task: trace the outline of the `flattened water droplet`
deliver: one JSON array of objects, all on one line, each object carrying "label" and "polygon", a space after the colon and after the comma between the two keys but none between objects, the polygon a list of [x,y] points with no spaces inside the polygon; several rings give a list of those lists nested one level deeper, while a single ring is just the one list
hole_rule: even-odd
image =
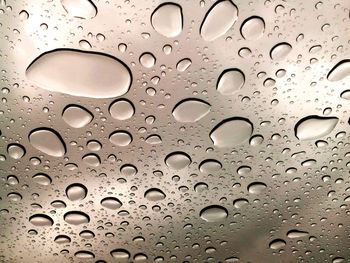
[{"label": "flattened water droplet", "polygon": [[154,145],[162,143],[162,140],[160,136],[158,135],[151,135],[147,137],[145,141],[146,141],[146,143],[153,145]]},{"label": "flattened water droplet", "polygon": [[88,19],[95,17],[97,13],[97,9],[93,2],[89,0],[61,0],[61,3],[63,7],[69,15],[77,18]]},{"label": "flattened water droplet", "polygon": [[118,260],[118,263],[128,263],[130,258],[130,254],[127,250],[123,249],[115,249],[116,250],[112,250],[110,253],[113,258]]},{"label": "flattened water droplet", "polygon": [[48,155],[56,157],[63,157],[66,152],[66,147],[64,142],[60,135],[55,131],[49,128],[37,128],[39,129],[32,130],[29,135],[29,141],[33,147],[42,152]]},{"label": "flattened water droplet", "polygon": [[271,241],[269,245],[270,248],[275,250],[283,248],[286,244],[287,243],[283,240],[281,239],[276,239],[272,241]]},{"label": "flattened water droplet", "polygon": [[272,60],[276,60],[277,61],[282,60],[291,52],[292,48],[292,47],[289,43],[283,42],[276,45],[272,48],[270,52],[270,56]]},{"label": "flattened water droplet", "polygon": [[242,88],[245,82],[245,76],[242,71],[236,68],[232,68],[234,69],[228,69],[222,72],[219,77],[218,79],[217,86],[217,91],[223,95],[229,96],[234,94]]},{"label": "flattened water droplet", "polygon": [[71,238],[65,235],[59,235],[55,237],[54,241],[59,244],[66,244],[71,242]]},{"label": "flattened water droplet", "polygon": [[88,191],[86,187],[84,185],[77,183],[76,183],[69,185],[66,189],[66,194],[68,199],[72,201],[74,201],[83,200],[86,196]]},{"label": "flattened water droplet", "polygon": [[295,136],[300,140],[311,140],[318,139],[327,135],[334,129],[337,124],[339,120],[337,117],[324,117],[313,115],[302,118],[302,119],[297,122],[295,126]]},{"label": "flattened water droplet", "polygon": [[154,29],[160,34],[166,37],[170,38],[178,36],[181,33],[183,25],[183,20],[182,9],[180,5],[173,3],[165,3],[158,6],[154,11],[151,16],[151,23]]},{"label": "flattened water droplet", "polygon": [[159,189],[155,188],[150,188],[152,189],[149,189],[145,192],[144,197],[150,201],[159,201],[165,199],[166,197],[165,193]]},{"label": "flattened water droplet", "polygon": [[178,122],[189,123],[198,121],[210,112],[211,105],[208,103],[202,100],[196,99],[185,99],[176,104],[172,112],[172,114],[174,117]]},{"label": "flattened water droplet", "polygon": [[152,53],[146,52],[142,54],[139,59],[141,65],[146,68],[151,68],[155,65],[156,59]]},{"label": "flattened water droplet", "polygon": [[90,222],[90,217],[86,214],[80,211],[72,211],[65,213],[63,219],[64,217],[64,221],[70,224],[75,225],[85,224]]},{"label": "flattened water droplet", "polygon": [[107,197],[101,200],[101,205],[106,208],[113,210],[115,210],[119,209],[122,205],[122,204],[119,200],[119,199],[112,197]]},{"label": "flattened water droplet", "polygon": [[218,171],[222,168],[222,164],[218,161],[213,159],[208,159],[203,161],[202,161],[199,166],[199,170],[203,173],[214,173]]},{"label": "flattened water droplet", "polygon": [[95,235],[92,231],[88,230],[84,230],[80,232],[79,236],[85,239],[90,239],[95,237]]},{"label": "flattened water droplet", "polygon": [[75,105],[67,105],[63,111],[62,115],[62,119],[70,126],[74,128],[80,128],[84,127],[90,123],[93,119],[93,117],[92,113],[88,111],[88,110],[81,106]]},{"label": "flattened water droplet", "polygon": [[135,111],[134,105],[128,100],[126,99],[119,99],[113,102],[112,102],[109,108],[109,112],[114,119],[121,120],[126,120],[130,118],[134,115]]},{"label": "flattened water droplet", "polygon": [[46,186],[51,184],[52,182],[52,180],[50,176],[46,174],[42,173],[38,173],[34,175],[33,175],[32,179],[34,180],[32,181],[40,185]]},{"label": "flattened water droplet", "polygon": [[261,194],[266,188],[267,187],[265,183],[259,182],[252,182],[254,183],[249,184],[247,190],[248,188],[248,192],[254,194]]},{"label": "flattened water droplet", "polygon": [[92,252],[88,251],[81,250],[83,251],[79,251],[74,254],[75,257],[83,259],[90,259],[95,258],[95,256]]},{"label": "flattened water droplet", "polygon": [[327,76],[327,79],[330,81],[339,81],[349,76],[350,74],[350,60],[346,59],[348,60],[343,60],[336,64],[330,71]]},{"label": "flattened water droplet", "polygon": [[233,206],[238,209],[242,208],[250,203],[249,202],[247,199],[243,198],[238,198],[239,199],[235,199],[233,202]]},{"label": "flattened water droplet", "polygon": [[44,214],[35,214],[29,218],[29,222],[36,226],[52,226],[54,222],[51,217],[48,216]]},{"label": "flattened water droplet", "polygon": [[7,148],[7,151],[10,157],[17,160],[22,158],[25,154],[26,152],[25,148],[22,145],[14,143],[13,144],[9,144]]},{"label": "flattened water droplet", "polygon": [[265,28],[265,24],[264,20],[260,17],[256,16],[251,16],[253,17],[250,17],[243,22],[241,28],[241,33],[243,37],[247,40],[254,40],[259,39],[263,35]]},{"label": "flattened water droplet", "polygon": [[305,237],[309,235],[309,233],[305,231],[295,230],[290,230],[289,232],[288,230],[287,237],[292,238],[300,238]]},{"label": "flattened water droplet", "polygon": [[40,87],[49,91],[64,93],[69,95],[96,98],[111,98],[123,95],[128,92],[132,79],[131,73],[128,67],[122,62],[116,58],[103,53],[84,51],[69,49],[57,49],[42,54],[31,63],[27,69],[26,76],[32,81]]},{"label": "flattened water droplet", "polygon": [[132,138],[131,134],[125,131],[115,131],[110,135],[109,139],[111,143],[117,146],[121,146],[122,147],[127,146],[132,142]]},{"label": "flattened water droplet", "polygon": [[201,25],[200,29],[200,33],[202,37],[205,41],[212,41],[220,37],[226,33],[234,24],[238,17],[238,10],[236,6],[229,0],[224,0],[222,1],[217,1],[210,9],[206,14]]},{"label": "flattened water droplet", "polygon": [[173,152],[166,156],[165,161],[166,165],[172,169],[177,170],[181,170],[190,165],[192,161],[189,155],[183,152]]},{"label": "flattened water droplet", "polygon": [[181,60],[177,63],[176,67],[179,72],[183,72],[185,71],[191,66],[192,62],[189,58],[185,58]]},{"label": "flattened water droplet", "polygon": [[253,131],[253,126],[251,122],[247,119],[239,117],[235,117],[226,119],[218,124],[218,125],[214,127],[210,134],[210,137],[214,144],[216,146],[220,148],[231,147],[238,145],[249,139]]},{"label": "flattened water droplet", "polygon": [[202,209],[200,213],[200,217],[204,220],[208,222],[218,222],[222,221],[227,218],[228,214],[228,213],[227,209],[221,206],[216,205],[212,205]]}]

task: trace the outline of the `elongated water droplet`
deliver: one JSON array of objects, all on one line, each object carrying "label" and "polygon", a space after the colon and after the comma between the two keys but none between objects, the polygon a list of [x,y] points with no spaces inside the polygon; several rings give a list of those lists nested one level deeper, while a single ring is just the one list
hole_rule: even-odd
[{"label": "elongated water droplet", "polygon": [[300,238],[305,237],[309,235],[309,233],[305,231],[295,230],[290,230],[289,232],[288,230],[287,237],[292,238]]},{"label": "elongated water droplet", "polygon": [[83,259],[90,259],[95,258],[95,256],[92,252],[88,251],[81,250],[83,251],[79,251],[74,254],[75,257]]},{"label": "elongated water droplet", "polygon": [[88,111],[88,110],[81,106],[75,105],[68,105],[63,111],[62,116],[63,120],[69,125],[74,128],[80,128],[84,127],[90,123],[92,121],[93,117],[92,113]]},{"label": "elongated water droplet", "polygon": [[90,217],[86,214],[80,211],[72,211],[65,213],[63,219],[64,217],[64,221],[70,224],[75,225],[85,224],[90,222]]},{"label": "elongated water droplet", "polygon": [[87,19],[95,17],[97,13],[97,9],[93,2],[89,0],[61,0],[61,3],[63,7],[69,15],[78,18]]},{"label": "elongated water droplet", "polygon": [[330,81],[338,81],[343,79],[349,76],[350,74],[350,60],[346,59],[348,60],[343,60],[336,64],[330,71],[327,76],[327,79]]},{"label": "elongated water droplet", "polygon": [[228,69],[222,72],[218,79],[217,85],[217,89],[220,94],[229,96],[234,94],[242,88],[245,82],[245,76],[242,71],[236,68],[232,68],[234,69]]},{"label": "elongated water droplet", "polygon": [[185,71],[191,66],[192,62],[190,59],[186,58],[185,58],[181,60],[177,63],[176,67],[179,72],[183,72]]},{"label": "elongated water droplet", "polygon": [[201,162],[199,166],[199,170],[203,173],[214,173],[218,171],[222,168],[222,164],[217,160],[212,159],[208,159]]},{"label": "elongated water droplet", "polygon": [[208,103],[202,100],[196,99],[185,99],[176,104],[172,112],[172,114],[174,117],[178,122],[189,123],[198,121],[208,114],[210,111],[211,105]]},{"label": "elongated water droplet", "polygon": [[275,250],[283,248],[286,244],[287,243],[283,240],[281,239],[276,239],[272,241],[271,241],[269,245],[270,248]]},{"label": "elongated water droplet", "polygon": [[313,115],[302,118],[300,121],[299,120],[295,126],[295,136],[300,140],[313,140],[318,139],[327,135],[334,129],[337,124],[339,120],[337,117],[324,117]]},{"label": "elongated water droplet", "polygon": [[59,244],[66,244],[71,242],[71,238],[65,235],[59,235],[55,237],[54,241]]},{"label": "elongated water droplet", "polygon": [[151,16],[151,23],[154,29],[160,34],[166,37],[171,38],[178,36],[181,33],[183,25],[183,20],[182,9],[180,5],[173,3],[165,3],[158,6],[154,11]]},{"label": "elongated water droplet", "polygon": [[86,154],[86,155],[82,157],[82,159],[85,163],[86,164],[89,166],[93,167],[97,167],[101,164],[101,160],[99,156],[97,154],[89,153],[91,154]]},{"label": "elongated water droplet", "polygon": [[155,188],[150,188],[152,189],[149,189],[145,192],[144,197],[150,201],[159,201],[165,199],[166,195],[165,196],[164,192],[159,189]]},{"label": "elongated water droplet", "polygon": [[123,95],[128,91],[131,84],[132,79],[130,70],[124,63],[112,56],[102,53],[75,50],[71,49],[57,49],[42,54],[31,63],[26,72],[28,79],[32,81],[40,87],[49,91],[64,93],[69,95],[96,98],[111,98]]},{"label": "elongated water droplet", "polygon": [[119,209],[122,205],[123,204],[119,201],[120,200],[114,197],[107,197],[101,200],[101,205],[106,208],[113,210],[115,210]]},{"label": "elongated water droplet", "polygon": [[48,155],[56,157],[63,157],[66,152],[66,147],[64,142],[60,135],[55,131],[49,128],[37,128],[39,129],[32,130],[29,135],[29,140],[32,146],[38,150]]},{"label": "elongated water droplet", "polygon": [[48,216],[44,214],[35,214],[29,218],[29,220],[33,225],[38,226],[52,226],[54,222],[51,217]]},{"label": "elongated water droplet", "polygon": [[32,178],[34,182],[40,185],[46,186],[51,184],[52,182],[52,180],[50,176],[46,174],[42,173],[38,173],[34,175],[33,176]]},{"label": "elongated water droplet", "polygon": [[222,221],[227,218],[228,214],[228,213],[227,209],[221,206],[215,205],[211,205],[213,206],[209,206],[202,209],[200,213],[200,217],[204,220],[208,222],[218,222]]}]

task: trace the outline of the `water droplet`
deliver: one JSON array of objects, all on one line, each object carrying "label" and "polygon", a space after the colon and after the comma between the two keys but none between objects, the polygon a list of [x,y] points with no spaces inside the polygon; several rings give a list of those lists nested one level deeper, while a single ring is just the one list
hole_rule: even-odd
[{"label": "water droplet", "polygon": [[9,185],[16,185],[20,182],[19,181],[17,177],[13,175],[9,175],[7,178],[7,181]]},{"label": "water droplet", "polygon": [[130,118],[134,115],[135,111],[134,105],[128,100],[124,99],[119,99],[113,102],[112,102],[109,108],[109,112],[114,119],[121,120],[126,120]]},{"label": "water droplet", "polygon": [[121,174],[125,176],[135,176],[137,173],[137,168],[134,166],[130,164],[127,164],[123,165],[120,169]]},{"label": "water droplet", "polygon": [[125,131],[116,131],[112,133],[109,138],[110,142],[115,145],[118,146],[122,147],[127,146],[132,142],[132,138],[131,134]]},{"label": "water droplet", "polygon": [[12,192],[7,195],[8,199],[12,202],[17,202],[21,200],[22,200],[22,198],[21,194],[14,192]]},{"label": "water droplet", "polygon": [[87,148],[91,151],[98,151],[102,149],[102,145],[99,141],[95,140],[91,140],[87,142]]},{"label": "water droplet", "polygon": [[254,40],[259,39],[263,35],[265,28],[265,24],[264,20],[260,17],[256,16],[251,16],[253,17],[250,17],[243,22],[241,28],[241,33],[243,37],[247,40]]},{"label": "water droplet", "polygon": [[254,182],[250,184],[249,184],[247,188],[249,193],[256,194],[261,194],[266,188],[267,187],[265,183],[259,182]]},{"label": "water droplet", "polygon": [[88,111],[88,110],[81,106],[75,105],[68,105],[63,111],[62,115],[62,119],[69,125],[74,128],[80,128],[84,127],[90,123],[93,119],[93,117],[92,113]]},{"label": "water droplet", "polygon": [[115,210],[119,209],[122,205],[122,204],[119,200],[119,199],[112,197],[107,197],[101,200],[101,205],[106,208],[113,210]]},{"label": "water droplet", "polygon": [[80,47],[86,50],[88,50],[92,48],[91,44],[86,40],[80,40],[79,43]]},{"label": "water droplet", "polygon": [[339,119],[335,117],[322,117],[314,115],[313,115],[302,118],[295,126],[295,136],[300,140],[311,140],[318,139],[327,135],[334,129],[337,124]]},{"label": "water droplet", "polygon": [[65,235],[59,235],[55,237],[54,241],[59,244],[66,244],[71,242],[71,238]]},{"label": "water droplet", "polygon": [[194,187],[194,190],[199,193],[204,192],[202,191],[208,190],[208,185],[206,183],[200,182],[201,183],[197,183]]},{"label": "water droplet", "polygon": [[155,65],[156,59],[152,53],[146,52],[142,54],[139,59],[141,65],[146,68],[151,68]]},{"label": "water droplet", "polygon": [[222,168],[222,164],[218,161],[214,159],[208,159],[203,161],[202,161],[199,166],[199,170],[203,173],[213,173],[217,172]]},{"label": "water droplet", "polygon": [[130,258],[130,254],[127,250],[123,249],[116,249],[110,252],[110,253],[113,258],[118,260],[118,263],[128,263]]},{"label": "water droplet", "polygon": [[272,60],[276,60],[277,61],[282,60],[291,52],[292,48],[292,47],[289,43],[283,42],[276,45],[272,48],[270,52],[270,56]]},{"label": "water droplet", "polygon": [[181,6],[177,4],[173,3],[165,3],[158,6],[154,11],[151,16],[151,23],[154,29],[160,34],[166,37],[171,38],[178,36],[181,33],[183,25],[183,18]]},{"label": "water droplet", "polygon": [[208,103],[202,100],[196,99],[185,99],[176,104],[172,112],[172,114],[174,117],[178,122],[189,123],[198,121],[208,114],[210,111],[211,105]]},{"label": "water droplet", "polygon": [[26,72],[28,79],[32,81],[40,87],[49,91],[64,93],[69,95],[96,98],[111,98],[123,95],[128,92],[132,79],[130,70],[124,63],[112,56],[102,53],[75,50],[71,49],[57,49],[42,54],[31,63]]},{"label": "water droplet", "polygon": [[97,13],[97,9],[93,2],[89,0],[61,0],[62,5],[65,10],[69,15],[77,18],[88,19],[95,17]]},{"label": "water droplet", "polygon": [[200,33],[202,37],[205,41],[212,41],[220,37],[226,33],[234,24],[238,17],[238,10],[236,6],[229,0],[224,0],[222,1],[217,1],[210,9],[206,14],[201,25],[200,29]]},{"label": "water droplet", "polygon": [[239,199],[235,199],[233,202],[233,206],[238,209],[240,209],[249,204],[249,201],[247,199],[243,198],[237,198]]},{"label": "water droplet", "polygon": [[339,81],[349,76],[350,74],[350,60],[342,60],[333,67],[330,71],[327,76],[327,79],[330,81]]},{"label": "water droplet", "polygon": [[25,154],[26,152],[25,148],[22,145],[14,143],[13,144],[9,144],[7,148],[7,151],[10,157],[17,160],[22,158]]},{"label": "water droplet", "polygon": [[26,10],[22,10],[21,12],[20,10],[19,17],[23,20],[25,20],[29,18],[29,15],[27,11]]},{"label": "water droplet", "polygon": [[74,201],[83,200],[86,196],[88,191],[86,187],[84,185],[77,183],[76,183],[69,185],[66,189],[66,194],[68,199],[72,201]]},{"label": "water droplet", "polygon": [[340,96],[342,98],[348,100],[350,100],[350,90],[346,90],[342,92]]},{"label": "water droplet", "polygon": [[79,236],[85,239],[91,239],[95,237],[95,235],[92,231],[88,230],[84,230],[80,232]]},{"label": "water droplet", "polygon": [[214,144],[216,146],[220,148],[231,147],[238,145],[249,139],[253,131],[253,126],[251,122],[247,119],[239,117],[235,117],[226,119],[218,124],[218,125],[214,127],[210,134],[210,137]]},{"label": "water droplet", "polygon": [[60,135],[54,130],[49,128],[39,128],[31,131],[29,135],[29,140],[32,146],[38,150],[48,155],[56,157],[63,157],[66,152],[66,147],[64,142]]},{"label": "water droplet", "polygon": [[56,200],[52,202],[51,203],[51,204],[53,207],[58,209],[62,208],[66,208],[66,204],[62,201],[60,200]]},{"label": "water droplet", "polygon": [[83,259],[90,259],[95,258],[95,256],[92,252],[81,250],[83,251],[79,251],[74,254],[75,257]]},{"label": "water droplet", "polygon": [[85,224],[90,222],[90,217],[86,214],[80,211],[72,211],[65,213],[63,218],[65,219],[63,220],[69,224],[76,225]]},{"label": "water droplet", "polygon": [[150,201],[159,201],[165,199],[166,197],[165,193],[159,189],[155,188],[150,188],[152,189],[149,189],[145,192],[144,197]]},{"label": "water droplet", "polygon": [[179,72],[183,72],[185,71],[191,66],[192,62],[189,58],[185,58],[181,60],[177,63],[176,67]]},{"label": "water droplet", "polygon": [[292,238],[300,238],[305,237],[309,235],[309,233],[305,231],[295,230],[290,230],[289,232],[288,230],[287,237]]},{"label": "water droplet", "polygon": [[226,96],[232,95],[238,91],[242,88],[245,82],[245,76],[242,71],[236,68],[232,68],[234,69],[228,69],[222,72],[218,78],[217,87],[218,92],[222,94],[223,95],[228,95]]},{"label": "water droplet", "polygon": [[202,209],[200,213],[200,217],[204,220],[208,222],[218,222],[222,221],[227,218],[228,214],[228,213],[227,209],[221,206],[216,205],[212,205]]},{"label": "water droplet", "polygon": [[36,226],[52,226],[54,222],[51,217],[48,216],[44,214],[35,214],[29,218],[29,222]]},{"label": "water droplet", "polygon": [[32,181],[40,185],[46,186],[51,184],[52,182],[52,180],[50,176],[46,174],[42,173],[38,173],[34,175],[33,175],[32,179],[34,180]]},{"label": "water droplet", "polygon": [[155,134],[148,136],[145,141],[145,142],[149,144],[154,145],[162,143],[162,140],[160,136]]},{"label": "water droplet", "polygon": [[165,161],[166,165],[172,169],[177,170],[181,170],[185,168],[191,164],[191,159],[189,155],[183,152],[173,152],[166,156]]},{"label": "water droplet", "polygon": [[250,141],[250,145],[255,146],[261,145],[264,140],[263,136],[259,135],[253,135],[255,136],[251,137]]},{"label": "water droplet", "polygon": [[88,166],[97,167],[101,164],[101,162],[100,157],[96,154],[92,154],[93,153],[89,154],[86,154],[86,155],[82,157],[82,159]]},{"label": "water droplet", "polygon": [[275,250],[283,248],[286,244],[287,243],[283,240],[281,239],[276,239],[272,241],[271,241],[269,245],[270,248]]}]

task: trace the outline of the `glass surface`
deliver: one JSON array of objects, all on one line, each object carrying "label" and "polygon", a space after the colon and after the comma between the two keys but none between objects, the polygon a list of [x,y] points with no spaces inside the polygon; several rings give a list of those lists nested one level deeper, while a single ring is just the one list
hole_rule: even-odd
[{"label": "glass surface", "polygon": [[350,145],[349,141],[350,93],[350,0],[315,1],[311,0],[251,0],[182,0],[170,2],[152,0],[34,0],[0,0],[0,63],[1,67],[0,144],[0,262],[12,263],[89,262],[231,262],[254,263],[329,262],[333,263],[350,262]]}]

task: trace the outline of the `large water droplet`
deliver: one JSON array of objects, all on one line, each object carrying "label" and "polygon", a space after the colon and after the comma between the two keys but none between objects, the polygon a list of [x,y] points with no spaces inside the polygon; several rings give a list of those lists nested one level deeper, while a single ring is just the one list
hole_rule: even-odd
[{"label": "large water droplet", "polygon": [[109,111],[111,115],[114,119],[121,120],[126,120],[130,118],[134,115],[135,110],[133,105],[129,100],[123,99],[119,99],[113,102],[112,102],[109,108]]},{"label": "large water droplet", "polygon": [[71,49],[58,49],[44,53],[34,60],[27,69],[26,74],[28,78],[40,87],[49,91],[58,92],[76,96],[96,98],[111,98],[123,95],[128,91],[131,84],[132,79],[130,70],[124,63],[112,56],[102,53],[75,50]]},{"label": "large water droplet", "polygon": [[288,230],[287,237],[292,238],[300,238],[305,237],[309,235],[309,233],[305,231],[295,230],[290,230],[289,232]]},{"label": "large water droplet", "polygon": [[88,124],[93,120],[93,116],[91,112],[88,111],[88,110],[81,106],[75,105],[68,105],[63,111],[62,116],[63,120],[69,125],[74,128],[80,128],[84,127]]},{"label": "large water droplet", "polygon": [[54,241],[59,244],[66,244],[71,242],[71,238],[65,235],[59,235],[55,237]]},{"label": "large water droplet", "polygon": [[173,108],[172,114],[177,121],[180,122],[189,123],[198,121],[210,112],[211,105],[208,103],[202,100],[196,99],[186,99],[181,101]]},{"label": "large water droplet", "polygon": [[71,211],[64,214],[64,221],[70,224],[75,225],[85,224],[90,222],[90,217],[86,214],[80,211]]},{"label": "large water droplet", "polygon": [[77,183],[69,185],[66,189],[66,194],[68,199],[72,201],[74,201],[83,200],[86,196],[88,191],[86,187],[84,185]]},{"label": "large water droplet", "polygon": [[330,81],[338,81],[343,79],[349,76],[350,74],[350,60],[342,60],[333,67],[330,71],[327,76],[327,79]]},{"label": "large water droplet", "polygon": [[337,124],[339,119],[336,117],[324,117],[313,115],[302,118],[300,121],[299,120],[295,126],[295,136],[300,140],[311,140],[318,139],[327,135],[334,129]]},{"label": "large water droplet", "polygon": [[122,205],[121,201],[119,201],[119,199],[112,197],[107,197],[101,200],[101,205],[106,208],[113,210],[115,210],[119,209]]},{"label": "large water droplet", "polygon": [[270,248],[275,250],[283,248],[286,244],[287,243],[283,240],[281,239],[276,239],[272,241],[271,241],[269,245]]},{"label": "large water droplet", "polygon": [[280,60],[282,60],[291,52],[292,48],[292,46],[288,43],[284,42],[276,45],[271,49],[270,54],[271,59],[279,61]]},{"label": "large water droplet", "polygon": [[128,145],[132,142],[132,138],[131,134],[125,131],[116,131],[112,133],[109,138],[110,142],[117,146],[119,146],[123,147]]},{"label": "large water droplet", "polygon": [[79,251],[74,254],[75,256],[75,257],[83,259],[90,259],[95,258],[95,256],[92,252],[88,251],[82,251],[84,250],[80,251]]},{"label": "large water droplet", "polygon": [[179,72],[183,72],[187,70],[190,66],[192,63],[192,61],[190,59],[186,58],[185,58],[181,60],[177,63],[176,67]]},{"label": "large water droplet", "polygon": [[160,34],[166,37],[171,38],[177,36],[181,33],[183,25],[183,18],[181,6],[174,3],[166,3],[158,6],[154,11],[151,16],[151,23],[154,29]]},{"label": "large water droplet", "polygon": [[209,159],[201,162],[199,166],[199,170],[203,173],[214,173],[218,171],[222,168],[222,164],[218,161],[213,159]]},{"label": "large water droplet", "polygon": [[98,167],[101,163],[100,157],[96,154],[95,154],[89,153],[91,154],[86,154],[86,155],[82,157],[82,160],[89,166],[94,167]]},{"label": "large water droplet", "polygon": [[130,254],[127,250],[123,249],[116,249],[110,252],[110,253],[113,258],[119,260],[116,262],[121,263],[128,263],[130,258]]},{"label": "large water droplet", "polygon": [[44,214],[35,214],[29,218],[29,220],[33,225],[38,226],[52,226],[54,222],[51,217],[48,216]]},{"label": "large water droplet", "polygon": [[249,184],[247,188],[249,193],[255,194],[259,194],[263,192],[266,188],[267,187],[265,183],[259,182],[252,182],[254,183]]},{"label": "large water droplet", "polygon": [[14,143],[13,144],[9,144],[7,148],[7,151],[10,157],[17,160],[18,159],[22,158],[25,154],[26,152],[25,148],[22,145]]},{"label": "large water droplet", "polygon": [[97,13],[97,9],[93,2],[89,0],[61,0],[61,3],[63,7],[69,15],[78,18],[87,19],[95,17]]},{"label": "large water droplet", "polygon": [[228,95],[226,96],[232,95],[238,91],[242,88],[245,82],[245,76],[242,71],[236,68],[232,68],[234,69],[228,69],[222,72],[218,79],[217,86],[217,91],[223,95]]},{"label": "large water droplet", "polygon": [[340,96],[342,98],[348,100],[350,100],[350,90],[346,90],[342,92]]},{"label": "large water droplet", "polygon": [[228,214],[228,213],[227,209],[221,206],[215,205],[211,205],[213,206],[209,206],[202,209],[200,213],[200,217],[204,220],[208,222],[218,222],[222,221],[227,218]]},{"label": "large water droplet", "polygon": [[260,17],[256,16],[251,16],[253,17],[250,17],[243,22],[241,28],[241,33],[243,37],[247,40],[254,40],[258,39],[263,35],[265,28],[265,24],[264,20]]},{"label": "large water droplet", "polygon": [[165,199],[166,195],[165,196],[164,192],[159,189],[155,188],[150,188],[152,189],[149,189],[145,192],[144,197],[150,201],[159,201]]},{"label": "large water droplet", "polygon": [[142,54],[139,59],[141,65],[146,68],[151,68],[155,65],[156,59],[152,53],[146,52]]},{"label": "large water droplet", "polygon": [[212,41],[220,37],[226,33],[234,24],[238,17],[238,10],[236,6],[229,0],[224,0],[222,1],[217,1],[210,9],[206,14],[201,25],[200,29],[200,33],[202,37],[205,41]]},{"label": "large water droplet", "polygon": [[174,153],[170,153],[165,159],[165,162],[167,166],[175,170],[180,170],[190,165],[191,161],[191,159],[189,155],[183,152],[172,152]]},{"label": "large water droplet", "polygon": [[239,117],[234,117],[225,120],[221,122],[215,127],[213,129],[210,134],[210,138],[211,138],[215,146],[221,148],[228,147],[232,147],[242,143],[250,138],[253,131],[253,126],[251,122],[247,119]]},{"label": "large water droplet", "polygon": [[49,128],[37,128],[39,129],[32,130],[29,135],[29,140],[32,146],[38,150],[48,155],[56,157],[63,157],[66,152],[66,147],[64,142],[60,135],[55,131]]},{"label": "large water droplet", "polygon": [[51,184],[52,180],[50,176],[46,174],[42,173],[38,173],[34,175],[33,175],[32,179],[34,180],[32,181],[40,185],[46,186]]}]

